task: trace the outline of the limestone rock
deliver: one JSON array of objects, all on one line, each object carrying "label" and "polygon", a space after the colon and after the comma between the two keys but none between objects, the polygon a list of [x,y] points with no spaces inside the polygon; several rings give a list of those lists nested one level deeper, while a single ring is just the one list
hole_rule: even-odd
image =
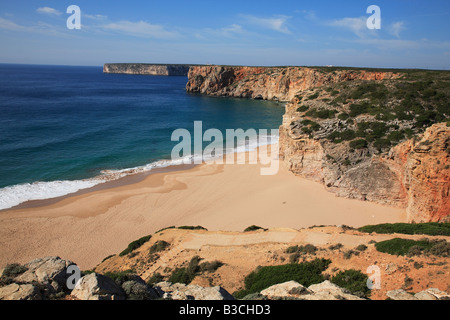
[{"label": "limestone rock", "polygon": [[216,300],[234,300],[233,296],[224,289],[218,286],[206,288],[196,285],[173,284],[169,282],[160,282],[155,287],[156,291],[158,291],[159,295],[166,299],[179,300],[209,300],[207,301]]},{"label": "limestone rock", "polygon": [[450,295],[445,292],[438,290],[440,289],[434,288],[430,288],[428,289],[423,291],[416,294],[415,295],[416,298],[420,300],[450,300]]},{"label": "limestone rock", "polygon": [[390,263],[386,266],[385,271],[385,273],[388,275],[390,275],[397,271],[398,267],[395,263]]},{"label": "limestone rock", "polygon": [[1,288],[0,289],[0,300],[41,300],[42,297],[38,289],[34,285],[30,284],[19,284],[13,283],[9,285]]},{"label": "limestone rock", "polygon": [[361,298],[351,294],[346,290],[334,284],[327,280],[319,284],[311,285],[308,289],[314,293],[310,296],[304,297],[309,300],[365,300]]},{"label": "limestone rock", "polygon": [[260,292],[259,296],[265,297],[271,300],[285,299],[308,300],[365,300],[352,294],[346,290],[334,284],[329,281],[325,281],[319,284],[312,285],[308,288],[294,281],[290,281],[285,283],[274,285]]},{"label": "limestone rock", "polygon": [[110,278],[94,273],[92,273],[81,278],[77,283],[74,289],[72,290],[71,295],[81,300],[125,300],[125,294],[121,288]]},{"label": "limestone rock", "polygon": [[36,259],[24,265],[28,270],[15,278],[14,281],[20,283],[37,283],[45,287],[49,290],[49,293],[54,293],[65,290],[67,278],[72,274],[67,274],[67,268],[75,263],[56,257],[47,257],[40,259]]},{"label": "limestone rock", "polygon": [[404,290],[403,289],[400,289],[396,290],[390,291],[386,294],[390,299],[395,300],[418,300],[418,298],[408,293]]},{"label": "limestone rock", "polygon": [[314,293],[305,287],[298,283],[294,281],[290,281],[284,283],[275,285],[268,288],[262,291],[261,290],[261,294],[270,298],[271,297],[286,297],[302,295],[311,294]]}]

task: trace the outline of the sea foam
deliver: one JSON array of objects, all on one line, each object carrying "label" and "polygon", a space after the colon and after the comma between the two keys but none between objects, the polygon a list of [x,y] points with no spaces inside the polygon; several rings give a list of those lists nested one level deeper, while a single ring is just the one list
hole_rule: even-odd
[{"label": "sea foam", "polygon": [[[197,155],[193,155],[174,160],[160,160],[141,166],[131,168],[115,170],[103,170],[100,175],[89,179],[77,180],[70,180],[29,183],[5,187],[0,190],[0,210],[12,208],[28,201],[51,199],[72,194],[84,189],[87,189],[106,182],[116,180],[131,175],[147,172],[159,168],[164,168],[172,166],[179,166],[185,164],[191,164],[201,156]],[[223,154],[245,152],[254,150],[261,146],[274,144],[278,143],[278,135],[271,135],[269,136],[252,137],[245,142],[242,142],[233,149],[225,149]],[[203,161],[213,161],[215,157],[203,157]]]}]

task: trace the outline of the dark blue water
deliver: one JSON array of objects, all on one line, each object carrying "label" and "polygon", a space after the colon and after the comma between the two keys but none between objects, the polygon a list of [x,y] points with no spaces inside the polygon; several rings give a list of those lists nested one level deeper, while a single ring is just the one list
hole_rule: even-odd
[{"label": "dark blue water", "polygon": [[[281,123],[284,107],[275,103],[236,99],[214,98],[190,95],[185,92],[187,77],[167,77],[103,74],[101,67],[32,66],[28,65],[0,65],[0,189],[0,210],[3,203],[15,202],[14,197],[28,199],[27,193],[36,194],[34,198],[52,197],[51,192],[68,187],[60,182],[74,181],[100,176],[103,170],[117,170],[141,166],[164,159],[169,159],[172,148],[178,143],[171,141],[172,131],[183,127],[193,132],[194,121],[203,121],[203,128],[234,129],[277,129]],[[46,184],[42,182],[59,182]]]}]

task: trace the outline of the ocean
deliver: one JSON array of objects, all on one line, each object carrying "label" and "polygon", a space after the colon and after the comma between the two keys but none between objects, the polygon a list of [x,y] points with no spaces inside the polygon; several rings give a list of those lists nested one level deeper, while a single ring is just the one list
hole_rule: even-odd
[{"label": "ocean", "polygon": [[[225,129],[278,129],[282,121],[284,105],[273,102],[241,99],[208,97],[186,93],[185,88],[187,77],[172,77],[108,74],[104,74],[101,67],[42,66],[30,65],[12,65],[0,64],[0,209],[10,208],[30,200],[49,199],[73,193],[126,175],[179,164],[181,162],[171,160],[172,148],[179,143],[170,139],[175,129],[186,129],[193,133],[195,121],[202,121],[203,129],[216,128],[225,133]],[[247,143],[247,149],[258,147],[256,139]],[[233,152],[242,150],[238,145]],[[276,142],[276,136],[269,141]]]}]

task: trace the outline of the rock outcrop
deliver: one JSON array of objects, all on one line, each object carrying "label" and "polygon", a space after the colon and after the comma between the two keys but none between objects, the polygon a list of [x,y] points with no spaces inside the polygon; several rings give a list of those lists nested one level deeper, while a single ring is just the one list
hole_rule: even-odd
[{"label": "rock outcrop", "polygon": [[71,295],[76,298],[80,300],[125,300],[125,293],[115,282],[115,281],[107,277],[94,273],[88,275],[81,278],[77,283],[74,289],[72,290]]},{"label": "rock outcrop", "polygon": [[66,284],[68,277],[72,274],[68,272],[68,267],[75,264],[70,261],[64,260],[58,257],[48,257],[40,259],[36,259],[22,266],[16,264],[11,271],[3,271],[1,279],[3,283],[9,283],[0,289],[0,300],[34,300],[47,299],[65,294],[68,290]]},{"label": "rock outcrop", "polygon": [[189,70],[186,88],[187,92],[204,94],[214,96],[224,96],[265,100],[284,101],[291,101],[298,92],[320,86],[347,81],[360,80],[379,80],[396,78],[401,75],[390,72],[376,72],[361,70],[342,70],[330,72],[325,72],[317,69],[304,67],[249,67],[227,66],[192,66]]},{"label": "rock outcrop", "polygon": [[291,298],[301,300],[365,300],[352,294],[348,291],[328,281],[324,281],[323,283],[312,285],[307,288],[300,284],[294,281],[290,281],[285,283],[274,285],[260,292],[261,295],[267,297],[268,299]]},{"label": "rock outcrop", "polygon": [[115,64],[104,64],[103,71],[105,73],[122,74],[145,75],[168,76],[187,76],[190,65],[171,65],[151,64],[129,63],[117,63]]},{"label": "rock outcrop", "polygon": [[156,285],[155,288],[164,299],[173,300],[209,300],[207,301],[216,300],[234,300],[233,296],[224,289],[218,286],[206,288],[196,285],[173,284],[169,282],[161,282]]},{"label": "rock outcrop", "polygon": [[[412,222],[432,222],[447,221],[450,214],[450,168],[449,164],[450,150],[450,128],[444,123],[434,125],[428,128],[419,138],[408,140],[392,148],[388,153],[378,156],[371,156],[360,151],[349,154],[347,145],[337,145],[328,141],[311,138],[306,135],[296,132],[290,125],[290,119],[286,118],[280,130],[280,158],[290,171],[302,177],[319,182],[324,184],[328,190],[342,197],[371,201],[387,205],[402,207],[406,208],[408,220]],[[360,162],[353,166],[339,166],[335,159],[346,159],[350,162]]]},{"label": "rock outcrop", "polygon": [[402,289],[390,291],[386,294],[389,299],[394,300],[450,300],[450,295],[445,292],[439,290],[435,288],[431,288],[420,292],[416,294],[411,294]]}]

